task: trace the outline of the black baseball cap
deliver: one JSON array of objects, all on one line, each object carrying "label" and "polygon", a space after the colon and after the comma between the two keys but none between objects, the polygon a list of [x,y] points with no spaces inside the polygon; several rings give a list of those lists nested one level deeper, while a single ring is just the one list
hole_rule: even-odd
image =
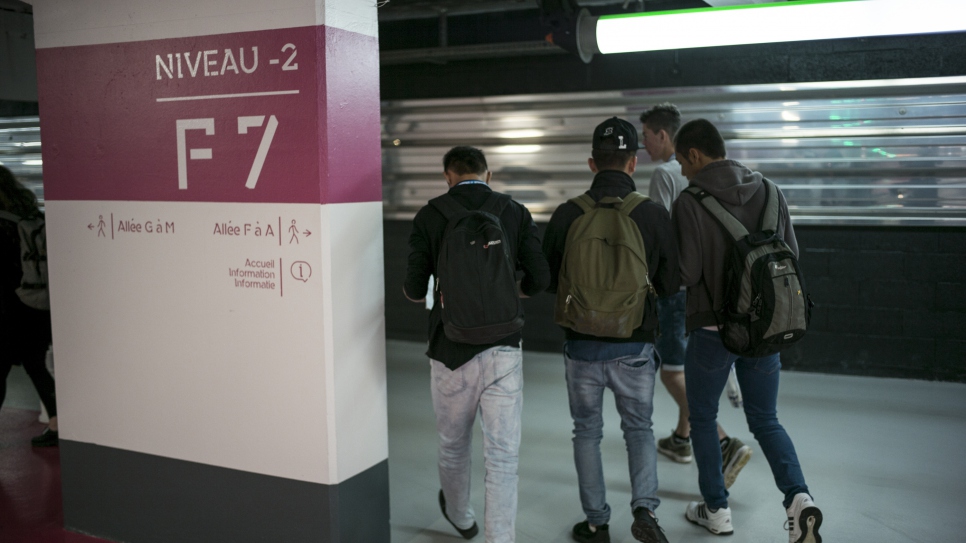
[{"label": "black baseball cap", "polygon": [[596,150],[616,151],[619,150],[635,151],[641,148],[638,143],[638,136],[636,128],[627,121],[617,117],[613,117],[598,125],[595,129],[593,136],[592,148]]}]

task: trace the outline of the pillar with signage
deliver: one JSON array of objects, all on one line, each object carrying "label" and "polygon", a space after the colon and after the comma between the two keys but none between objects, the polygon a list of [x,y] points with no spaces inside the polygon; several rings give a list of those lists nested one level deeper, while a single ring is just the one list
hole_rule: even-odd
[{"label": "pillar with signage", "polygon": [[65,515],[66,528],[116,541],[209,541],[389,542],[389,521],[377,21],[372,0],[183,0],[159,2],[147,0],[34,0],[34,8]]}]

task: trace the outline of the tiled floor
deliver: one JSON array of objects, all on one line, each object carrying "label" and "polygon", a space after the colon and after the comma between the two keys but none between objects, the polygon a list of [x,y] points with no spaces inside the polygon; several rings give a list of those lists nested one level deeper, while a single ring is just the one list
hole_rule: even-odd
[{"label": "tiled floor", "polygon": [[[826,543],[959,542],[966,531],[966,516],[962,512],[966,490],[966,385],[795,373],[784,372],[779,407],[780,419],[794,440],[811,490],[826,517],[822,532]],[[570,439],[571,426],[560,355],[526,352],[525,357],[525,400],[517,542],[524,543],[568,541],[570,526],[583,519],[577,494]],[[456,542],[461,540],[439,513],[437,502],[436,438],[429,394],[429,369],[421,344],[391,341],[388,345],[392,543]],[[62,531],[58,450],[32,450],[28,439],[42,430],[35,411],[26,410],[38,404],[21,369],[10,376],[8,399],[0,415],[0,543],[96,543],[100,540]],[[784,512],[768,466],[750,435],[740,413],[724,401],[720,418],[727,430],[755,447],[755,454],[732,488],[731,498],[735,535],[725,539],[734,543],[785,543]],[[662,504],[657,513],[671,543],[724,540],[686,522],[682,514],[688,501],[698,499],[696,466],[675,464],[661,457],[658,466]],[[627,461],[616,412],[609,398],[605,414],[604,458],[609,500],[612,507],[611,533],[614,543],[631,542]],[[654,429],[659,437],[669,432],[676,418],[675,405],[660,384],[655,397]],[[473,502],[479,516],[483,513],[482,457],[478,430],[475,443]]]}]

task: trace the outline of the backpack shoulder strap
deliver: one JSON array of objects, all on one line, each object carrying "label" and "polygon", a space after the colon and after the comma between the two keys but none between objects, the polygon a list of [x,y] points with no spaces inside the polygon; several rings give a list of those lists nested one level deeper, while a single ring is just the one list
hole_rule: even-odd
[{"label": "backpack shoulder strap", "polygon": [[706,191],[696,186],[689,186],[684,192],[695,198],[724,229],[734,240],[742,239],[750,233],[747,230],[730,212],[725,209],[715,197]]},{"label": "backpack shoulder strap", "polygon": [[509,195],[500,193],[493,191],[481,207],[480,210],[494,215],[499,219],[503,211],[510,202],[511,198]]},{"label": "backpack shoulder strap", "polygon": [[758,231],[769,231],[777,233],[780,210],[778,193],[780,193],[776,185],[767,179],[763,178],[763,183],[766,190],[766,201],[759,219]]},{"label": "backpack shoulder strap", "polygon": [[573,203],[581,208],[584,213],[588,213],[596,207],[597,203],[590,195],[584,193],[577,197],[570,199],[569,202]]},{"label": "backpack shoulder strap", "polygon": [[448,221],[467,212],[467,209],[457,200],[451,195],[447,193],[428,201],[430,202],[428,203],[438,210],[444,217]]},{"label": "backpack shoulder strap", "polygon": [[620,205],[619,210],[623,215],[628,215],[640,204],[650,200],[650,198],[636,191],[632,191],[623,198],[623,203]]},{"label": "backpack shoulder strap", "polygon": [[21,217],[20,217],[13,213],[4,210],[0,210],[0,218],[11,221],[17,223],[21,222]]}]

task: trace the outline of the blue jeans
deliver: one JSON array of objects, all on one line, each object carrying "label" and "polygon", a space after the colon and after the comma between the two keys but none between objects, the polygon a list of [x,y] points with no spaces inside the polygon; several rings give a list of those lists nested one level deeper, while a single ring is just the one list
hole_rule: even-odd
[{"label": "blue jeans", "polygon": [[724,486],[721,451],[717,431],[717,415],[719,402],[733,363],[742,390],[746,420],[769,463],[777,486],[785,496],[784,504],[787,509],[796,493],[809,493],[793,443],[777,419],[777,399],[781,364],[779,354],[758,358],[742,358],[726,350],[717,331],[699,329],[691,332],[687,346],[685,373],[693,449],[699,472],[699,488],[706,503],[712,508],[728,507],[728,493]]},{"label": "blue jeans", "polygon": [[658,309],[660,329],[660,335],[654,344],[659,354],[662,366],[662,371],[683,371],[685,362],[685,354],[687,341],[685,328],[686,314],[686,291],[681,291],[669,297],[658,299]]},{"label": "blue jeans", "polygon": [[521,418],[523,398],[522,349],[513,347],[501,346],[486,350],[455,370],[451,370],[439,361],[431,360],[431,392],[439,439],[439,457],[438,466],[441,485],[446,501],[447,516],[458,528],[467,529],[474,524],[474,512],[470,502],[471,458],[471,443],[476,413],[480,412],[484,447],[485,477],[485,539],[487,543],[512,543],[515,539],[519,452],[521,436]]},{"label": "blue jeans", "polygon": [[603,431],[602,413],[604,389],[609,387],[614,394],[627,450],[632,494],[631,508],[643,507],[654,512],[660,503],[657,493],[656,450],[652,428],[653,396],[655,380],[654,346],[650,343],[643,344],[643,349],[639,353],[606,360],[582,360],[570,358],[572,342],[566,342],[564,354],[571,414],[574,422],[574,455],[582,507],[589,523],[600,526],[609,522],[611,510],[607,502],[600,448]]}]

